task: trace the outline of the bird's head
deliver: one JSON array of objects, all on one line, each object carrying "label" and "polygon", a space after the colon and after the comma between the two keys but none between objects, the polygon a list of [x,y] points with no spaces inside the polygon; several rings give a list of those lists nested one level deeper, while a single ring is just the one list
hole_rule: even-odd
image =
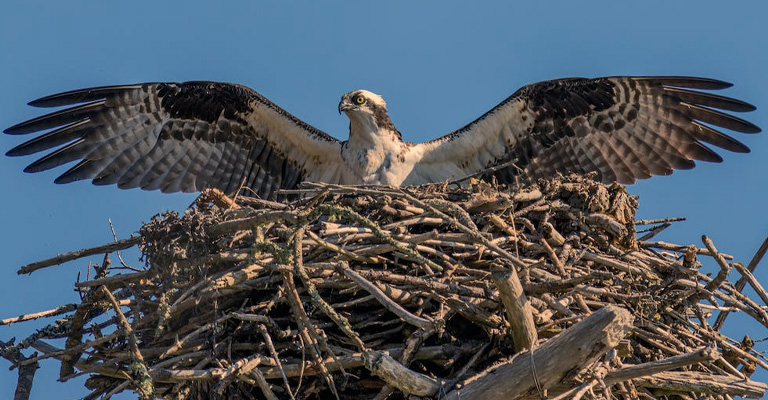
[{"label": "bird's head", "polygon": [[381,96],[366,90],[357,90],[344,94],[342,97],[338,107],[339,113],[344,112],[349,116],[360,113],[374,115],[378,112],[382,112],[386,113],[386,103]]},{"label": "bird's head", "polygon": [[[368,126],[377,131],[381,129],[391,131],[399,136],[400,135],[395,128],[388,115],[386,103],[381,96],[372,92],[365,90],[356,90],[343,95],[339,104],[338,109],[339,113],[344,112],[348,117],[353,125]],[[375,124],[375,127],[370,125]]]}]

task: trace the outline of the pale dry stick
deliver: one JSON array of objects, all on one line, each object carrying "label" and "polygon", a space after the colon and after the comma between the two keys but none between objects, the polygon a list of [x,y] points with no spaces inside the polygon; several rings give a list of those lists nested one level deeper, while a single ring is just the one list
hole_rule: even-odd
[{"label": "pale dry stick", "polygon": [[754,355],[730,343],[718,332],[711,332],[702,328],[702,327],[691,322],[684,316],[673,310],[668,310],[669,315],[707,339],[715,341],[720,347],[752,361],[764,369],[768,371],[768,364]]},{"label": "pale dry stick", "polygon": [[238,219],[220,222],[210,227],[209,232],[214,235],[220,235],[237,231],[254,229],[269,223],[280,222],[286,222],[294,225],[298,220],[298,214],[287,211],[264,211],[252,216]]},{"label": "pale dry stick", "polygon": [[601,382],[597,379],[591,379],[586,382],[567,391],[551,399],[552,400],[566,400],[564,399],[578,400],[582,398],[585,394]]},{"label": "pale dry stick", "polygon": [[290,207],[288,205],[283,203],[265,200],[263,199],[241,195],[238,198],[237,204],[242,204],[256,208],[270,208],[279,210],[283,210]]},{"label": "pale dry stick", "polygon": [[311,231],[307,230],[306,234],[319,245],[331,251],[342,255],[352,260],[368,264],[379,264],[384,263],[382,259],[358,255],[343,248],[327,241],[319,237]]},{"label": "pale dry stick", "polygon": [[731,264],[742,276],[746,280],[761,299],[764,305],[768,306],[768,294],[763,287],[750,271],[741,264],[737,262]]},{"label": "pale dry stick", "polygon": [[[768,237],[766,237],[748,264],[747,269],[752,274],[768,250]],[[723,312],[719,313],[713,326],[713,330],[719,331],[726,319],[729,313],[727,310]],[[746,284],[746,279],[742,276],[734,285],[737,291],[742,291]]]},{"label": "pale dry stick", "polygon": [[526,218],[517,218],[524,227],[528,229],[535,238],[536,242],[547,256],[556,268],[560,275],[560,276],[565,277],[567,276],[564,265],[552,248],[542,233],[538,231],[534,225]]},{"label": "pale dry stick", "polygon": [[196,337],[202,333],[211,329],[230,318],[233,317],[233,314],[226,314],[196,329],[183,337],[182,339],[178,340],[170,347],[161,354],[159,355],[158,359],[163,359],[175,353],[183,347],[187,342]]},{"label": "pale dry stick", "polygon": [[43,268],[62,264],[66,262],[81,258],[99,254],[111,253],[112,252],[129,248],[141,242],[142,236],[136,236],[130,238],[107,244],[90,248],[78,250],[58,255],[54,257],[22,266],[16,273],[20,275],[30,273]]},{"label": "pale dry stick", "polygon": [[265,325],[260,323],[258,327],[264,339],[271,356],[274,360],[277,367],[280,371],[286,390],[290,396],[291,400],[296,400],[290,386],[290,384],[284,370],[278,354],[270,335]]},{"label": "pale dry stick", "polygon": [[[366,347],[359,335],[352,327],[347,318],[337,313],[322,297],[308,275],[303,263],[303,252],[302,243],[303,237],[307,230],[304,226],[300,226],[294,234],[293,243],[293,270],[300,278],[310,296],[311,302],[335,323],[338,328],[357,346],[360,351],[365,351]],[[335,361],[337,358],[336,354],[329,349],[323,331],[319,331],[322,336],[315,334],[315,337],[321,346],[322,350],[331,355]],[[330,388],[338,398],[335,387]],[[346,371],[342,369],[342,373],[346,376]],[[327,379],[331,379],[330,374]]]},{"label": "pale dry stick", "polygon": [[429,329],[434,327],[434,322],[417,316],[412,314],[390,298],[375,285],[353,270],[343,261],[338,264],[340,272],[372,295],[387,309],[399,317],[403,321],[415,326],[425,329]]},{"label": "pale dry stick", "polygon": [[[129,266],[124,260],[119,250],[117,251],[116,252],[117,256],[122,266],[127,269],[131,270],[135,272],[140,272],[143,270]],[[114,243],[118,242],[118,239],[111,219],[108,219],[109,224],[113,237]]]},{"label": "pale dry stick", "polygon": [[518,268],[525,268],[526,264],[518,258],[493,243],[487,238],[478,232],[463,224],[456,218],[441,211],[435,207],[416,198],[409,194],[408,196],[411,201],[424,208],[427,208],[434,213],[457,228],[464,233],[473,237],[479,242],[499,255],[508,259]]},{"label": "pale dry stick", "polygon": [[704,287],[708,291],[712,291],[720,286],[727,278],[731,268],[715,247],[711,240],[706,235],[702,235],[702,241],[705,245],[708,250],[712,253],[713,257],[721,269],[715,277]]},{"label": "pale dry stick", "polygon": [[651,229],[649,232],[637,239],[637,241],[646,241],[656,236],[663,231],[672,225],[669,223],[665,223]]},{"label": "pale dry stick", "polygon": [[110,341],[122,335],[124,333],[117,331],[102,337],[75,347],[69,348],[54,352],[44,353],[38,356],[29,358],[22,361],[17,364],[18,366],[22,366],[45,359],[55,357],[62,356],[68,353],[79,353],[87,349]]},{"label": "pale dry stick", "polygon": [[104,285],[106,286],[131,282],[142,279],[150,275],[150,271],[141,271],[127,274],[121,274],[110,276],[103,278],[80,282],[75,283],[74,287],[81,288],[94,287]]},{"label": "pale dry stick", "polygon": [[[178,356],[166,359],[163,361],[155,363],[150,370],[151,371],[153,369],[164,368],[183,361],[193,361],[198,357],[208,355],[212,353],[212,350],[204,349],[206,350],[195,351],[179,355]],[[147,352],[145,348],[144,352],[145,356]]]},{"label": "pale dry stick", "polygon": [[[411,334],[406,341],[406,345],[399,357],[398,356],[398,361],[405,366],[409,365],[417,351],[427,339],[435,333],[435,329],[419,329]],[[376,396],[371,400],[385,400],[394,392],[395,388],[389,384],[385,384]],[[440,312],[437,319],[441,319],[446,315],[442,312]]]},{"label": "pale dry stick", "polygon": [[321,341],[314,329],[304,308],[297,290],[293,281],[293,273],[286,271],[282,272],[284,285],[286,285],[288,302],[298,326],[300,335],[304,344],[303,348],[309,350],[310,355],[319,368],[323,377],[334,396],[339,400],[339,396],[333,379],[329,372],[317,346]]},{"label": "pale dry stick", "polygon": [[666,371],[698,363],[702,363],[715,360],[721,357],[721,353],[713,347],[705,347],[698,350],[684,354],[666,358],[664,359],[631,366],[625,366],[618,370],[609,372],[603,379],[607,387],[616,383],[640,377],[652,375],[662,371]]},{"label": "pale dry stick", "polygon": [[[259,263],[255,263],[245,267],[238,266],[231,269],[201,280],[187,288],[182,294],[178,296],[171,305],[172,312],[183,303],[197,292],[200,288],[213,286],[213,282],[220,280],[230,285],[242,282],[251,278],[252,273],[258,271],[263,268],[263,264],[269,262],[269,259],[262,259]],[[222,283],[221,287],[226,286]]]},{"label": "pale dry stick", "polygon": [[[347,369],[359,368],[365,365],[363,353],[357,352],[347,355],[338,356],[338,362],[329,357],[322,361],[330,372],[342,370],[342,368]],[[455,346],[447,345],[441,346],[430,346],[419,349],[415,354],[413,360],[424,360],[443,359],[455,356],[460,349]],[[321,373],[318,364],[314,362],[311,363],[305,362],[300,364],[283,364],[284,372],[287,377],[292,378],[303,376],[315,376]],[[261,370],[267,379],[281,379],[281,371],[276,367],[268,367]],[[405,347],[399,347],[385,349],[385,351],[393,357],[399,357],[404,351]]]},{"label": "pale dry stick", "polygon": [[434,270],[442,271],[443,267],[425,257],[413,248],[415,244],[405,244],[398,241],[386,230],[381,227],[375,222],[360,214],[351,209],[331,205],[323,204],[316,207],[317,212],[333,216],[342,216],[350,220],[360,224],[371,230],[377,238],[393,246],[398,250],[418,262],[418,266],[425,269],[425,273],[432,274]]},{"label": "pale dry stick", "polygon": [[[265,397],[269,400],[278,400],[277,396],[274,393],[269,386],[269,384],[263,374],[259,369],[253,369],[249,374],[256,382],[260,388]],[[294,394],[291,394],[292,399]]]},{"label": "pale dry stick", "polygon": [[583,259],[594,262],[632,274],[641,276],[647,279],[655,281],[661,280],[653,271],[640,268],[618,260],[613,259],[588,251],[583,254]]},{"label": "pale dry stick", "polygon": [[278,338],[282,339],[291,336],[291,330],[289,329],[282,330],[279,326],[272,318],[267,315],[261,314],[255,314],[236,312],[232,312],[231,315],[235,318],[244,321],[255,322],[269,326],[270,329],[278,335]]},{"label": "pale dry stick", "polygon": [[[707,291],[704,286],[699,283],[686,279],[680,279],[675,282],[679,285],[692,288],[698,292],[698,296],[703,298],[709,295],[714,296],[711,298],[718,298],[723,301],[726,306],[732,306],[737,308],[744,312],[768,328],[768,313],[751,299],[737,291],[732,291],[730,295],[721,290]],[[701,281],[708,282],[713,281],[708,276],[698,273],[698,277]]]},{"label": "pale dry stick", "polygon": [[671,217],[669,218],[654,219],[642,220],[638,220],[633,223],[636,225],[649,225],[662,223],[675,222],[684,221],[687,219],[683,217]]},{"label": "pale dry stick", "polygon": [[[688,249],[689,246],[686,246],[668,243],[662,241],[648,242],[644,242],[638,241],[638,246],[644,248],[655,248],[663,250],[667,250],[676,252],[681,253],[685,253]],[[698,255],[713,256],[713,254],[707,249],[698,248],[694,248],[696,254]],[[723,258],[727,260],[732,260],[734,257],[731,255],[720,253]]]},{"label": "pale dry stick", "polygon": [[35,313],[26,314],[15,317],[7,318],[0,321],[0,326],[5,325],[9,325],[18,322],[26,321],[46,317],[54,316],[62,314],[73,311],[77,309],[77,304],[72,303],[60,306],[54,309],[49,310]]},{"label": "pale dry stick", "polygon": [[490,312],[485,309],[478,306],[470,301],[466,301],[458,296],[455,295],[448,297],[432,294],[430,296],[447,305],[454,311],[457,312],[467,319],[480,326],[486,326],[495,329],[501,328],[503,321],[501,317],[494,313]]},{"label": "pale dry stick", "polygon": [[[258,367],[262,362],[262,357],[259,355],[253,355],[236,361],[226,368],[221,376],[217,385],[214,391],[220,396],[222,396],[230,384],[241,375],[246,375]],[[266,391],[264,386],[261,391],[265,391],[265,396],[269,398],[276,398],[267,384]]]},{"label": "pale dry stick", "polygon": [[652,375],[633,378],[636,385],[678,392],[694,392],[711,395],[716,394],[724,394],[733,395],[751,398],[761,398],[765,395],[766,389],[766,385],[762,383],[730,376],[690,371],[665,371]]},{"label": "pale dry stick", "polygon": [[436,291],[448,295],[456,294],[464,296],[483,298],[491,298],[484,290],[475,287],[459,285],[420,278],[413,276],[396,274],[381,270],[374,270],[359,270],[354,271],[367,279],[375,281],[382,280],[395,284],[411,286],[422,289]]},{"label": "pale dry stick", "polygon": [[[228,209],[240,209],[241,207],[231,198],[219,189],[212,188],[202,190],[196,201],[197,202],[212,202],[217,206],[221,208]],[[237,194],[234,198],[237,199]],[[237,193],[239,193],[239,189]],[[242,190],[242,184],[241,187]]]},{"label": "pale dry stick", "polygon": [[125,380],[119,384],[107,393],[100,399],[103,400],[107,400],[111,399],[114,395],[119,393],[127,389],[131,382],[130,380]]},{"label": "pale dry stick", "polygon": [[132,357],[134,360],[132,364],[138,377],[134,383],[136,389],[142,400],[154,398],[154,385],[146,363],[138,346],[137,339],[130,324],[121,310],[119,305],[109,289],[105,285],[98,288],[111,304],[118,319],[119,324],[128,342]]},{"label": "pale dry stick", "polygon": [[362,354],[367,369],[390,385],[408,394],[425,397],[430,397],[436,394],[440,387],[439,382],[435,379],[407,368],[397,361],[390,355],[381,351],[369,350]]}]

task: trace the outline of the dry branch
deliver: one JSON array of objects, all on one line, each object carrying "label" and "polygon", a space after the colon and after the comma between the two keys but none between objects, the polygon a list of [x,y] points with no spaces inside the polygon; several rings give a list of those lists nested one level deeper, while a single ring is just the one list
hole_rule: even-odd
[{"label": "dry branch", "polygon": [[531,353],[527,352],[520,353],[511,361],[494,367],[481,373],[447,395],[446,400],[473,399],[517,399],[537,389],[535,382],[544,390],[557,383],[571,370],[580,370],[583,366],[590,365],[614,347],[631,331],[633,318],[628,311],[614,306],[608,306],[603,308],[549,340]]}]

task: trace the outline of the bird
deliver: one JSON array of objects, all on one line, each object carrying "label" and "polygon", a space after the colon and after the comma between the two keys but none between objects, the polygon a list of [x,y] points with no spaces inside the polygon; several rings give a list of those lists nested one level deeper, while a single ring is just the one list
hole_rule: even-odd
[{"label": "bird", "polygon": [[722,162],[722,157],[709,146],[739,153],[749,153],[749,147],[718,129],[744,133],[760,133],[760,127],[726,112],[754,112],[754,105],[710,92],[732,86],[721,80],[684,76],[617,76],[597,78],[567,78],[544,81],[524,86],[489,111],[455,131],[421,144],[405,141],[388,114],[386,101],[379,95],[363,89],[343,94],[337,108],[349,118],[348,140],[341,141],[303,121],[246,86],[228,83],[200,81],[177,83],[158,82],[88,88],[51,95],[29,102],[32,107],[70,107],[5,128],[4,133],[14,135],[45,132],[7,151],[7,156],[22,156],[51,151],[25,168],[24,172],[38,172],[79,161],[54,180],[60,184],[89,179],[93,184],[169,192],[195,192],[213,188],[232,195],[246,188],[259,197],[274,200],[281,189],[293,189],[306,180],[333,184],[406,186],[451,181],[477,175],[504,184],[517,184],[567,173],[594,173],[599,181],[627,184],[656,175],[671,175],[673,170],[694,168],[695,161]]}]

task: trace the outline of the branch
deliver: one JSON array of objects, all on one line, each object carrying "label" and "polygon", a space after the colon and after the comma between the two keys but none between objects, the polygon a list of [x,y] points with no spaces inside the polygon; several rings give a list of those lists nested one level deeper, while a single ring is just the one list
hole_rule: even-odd
[{"label": "branch", "polygon": [[612,348],[632,330],[633,317],[629,312],[617,306],[606,306],[546,342],[532,353],[522,353],[509,362],[485,371],[479,377],[467,382],[463,386],[448,393],[445,400],[474,399],[516,399],[536,389],[535,383],[537,379],[543,390],[555,384],[573,370],[579,370],[600,358]]}]

